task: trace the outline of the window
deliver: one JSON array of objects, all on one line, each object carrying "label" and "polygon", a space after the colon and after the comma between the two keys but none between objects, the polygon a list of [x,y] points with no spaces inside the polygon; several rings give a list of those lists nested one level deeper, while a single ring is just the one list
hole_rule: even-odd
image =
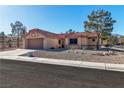
[{"label": "window", "polygon": [[92,39],[93,42],[95,42],[95,39]]},{"label": "window", "polygon": [[58,40],[58,43],[61,44],[61,40]]},{"label": "window", "polygon": [[72,38],[74,39],[70,39],[70,44],[77,44],[77,38]]}]

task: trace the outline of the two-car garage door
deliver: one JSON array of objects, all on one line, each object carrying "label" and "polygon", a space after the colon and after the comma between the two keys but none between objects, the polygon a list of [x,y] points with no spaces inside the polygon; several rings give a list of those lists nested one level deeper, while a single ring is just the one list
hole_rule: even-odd
[{"label": "two-car garage door", "polygon": [[28,48],[31,49],[43,49],[43,39],[42,38],[38,38],[36,39],[28,39]]}]

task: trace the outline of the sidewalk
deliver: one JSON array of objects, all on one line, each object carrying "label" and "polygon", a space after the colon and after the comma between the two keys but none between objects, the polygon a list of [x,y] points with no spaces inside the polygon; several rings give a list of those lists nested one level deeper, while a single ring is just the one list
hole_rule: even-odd
[{"label": "sidewalk", "polygon": [[4,51],[0,52],[0,56],[18,56],[22,54],[24,54],[28,52],[32,52],[36,50],[23,49],[15,49],[17,50]]},{"label": "sidewalk", "polygon": [[78,67],[91,68],[105,70],[117,71],[124,72],[124,64],[116,64],[102,63],[91,62],[79,61],[66,60],[54,59],[45,58],[31,57],[16,56],[0,56],[0,59],[4,59],[15,60],[23,61],[30,62],[42,63],[47,64],[59,65],[70,66]]},{"label": "sidewalk", "polygon": [[124,49],[122,48],[111,47],[110,49],[111,49],[124,52]]}]

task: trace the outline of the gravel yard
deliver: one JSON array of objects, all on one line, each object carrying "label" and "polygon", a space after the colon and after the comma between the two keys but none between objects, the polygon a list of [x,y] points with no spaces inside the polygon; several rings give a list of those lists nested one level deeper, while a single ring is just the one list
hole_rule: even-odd
[{"label": "gravel yard", "polygon": [[[106,51],[101,51],[85,50],[80,50],[74,49],[76,50],[60,50],[62,51],[56,50],[40,50],[33,52],[32,51],[32,56],[35,57],[50,58],[58,59],[73,60],[87,61],[94,62],[101,62],[108,63],[123,64],[124,62],[124,52],[115,52],[115,55],[108,55],[110,56],[106,55],[108,56],[95,55],[93,54],[102,53]],[[22,55],[25,56],[27,56],[27,54]]]}]

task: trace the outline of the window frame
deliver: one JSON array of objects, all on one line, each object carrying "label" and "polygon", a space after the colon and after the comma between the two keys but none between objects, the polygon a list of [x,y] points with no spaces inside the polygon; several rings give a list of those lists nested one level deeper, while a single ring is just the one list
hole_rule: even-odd
[{"label": "window frame", "polygon": [[77,45],[78,43],[78,38],[69,38],[69,44],[72,45]]}]

